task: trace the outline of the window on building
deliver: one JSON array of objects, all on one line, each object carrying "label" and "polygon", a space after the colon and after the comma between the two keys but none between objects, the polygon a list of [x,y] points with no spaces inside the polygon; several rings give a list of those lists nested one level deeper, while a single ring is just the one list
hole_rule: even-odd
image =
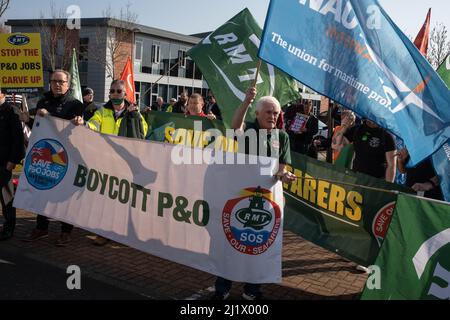
[{"label": "window on building", "polygon": [[136,90],[135,95],[135,100],[139,108],[141,109],[141,105],[140,92],[137,92]]},{"label": "window on building", "polygon": [[152,68],[147,66],[142,66],[142,73],[146,73],[151,74],[152,72]]},{"label": "window on building", "polygon": [[141,82],[140,87],[140,108],[142,109],[146,107],[151,105],[150,102],[151,87],[151,83]]},{"label": "window on building", "polygon": [[79,45],[79,71],[80,73],[84,72],[88,72],[88,66],[89,38],[80,38]]},{"label": "window on building", "polygon": [[168,71],[169,73],[170,65],[170,59],[166,58],[164,58],[162,62],[162,74],[167,75]]},{"label": "window on building", "polygon": [[178,53],[178,57],[179,67],[185,68],[186,66],[186,51],[184,50],[179,50]]},{"label": "window on building", "polygon": [[144,73],[151,74],[152,72],[152,64],[153,66],[152,59],[152,46],[153,44],[151,40],[147,39],[143,39],[142,42],[143,42],[142,51],[142,57],[141,72]]},{"label": "window on building", "polygon": [[136,41],[135,44],[135,60],[142,60],[142,51],[143,45],[142,41]]},{"label": "window on building", "polygon": [[[177,87],[178,89],[178,96],[180,96],[183,91],[184,93],[185,89],[185,87],[183,86],[179,86]],[[186,91],[187,92],[187,89]]]},{"label": "window on building", "polygon": [[161,49],[160,45],[156,44],[153,44],[152,47],[152,63],[158,63],[159,65],[160,61]]},{"label": "window on building", "polygon": [[178,77],[178,73],[179,68],[178,61],[178,52],[180,48],[179,44],[173,43],[171,45],[170,43],[169,58],[169,62],[170,76],[173,77]]},{"label": "window on building", "polygon": [[160,44],[161,48],[161,52],[160,61],[161,59],[160,68],[160,75],[165,75],[167,74],[170,67],[170,59],[169,61],[170,55],[170,44],[166,42],[161,42]]},{"label": "window on building", "polygon": [[187,58],[186,61],[186,78],[193,79],[194,77],[194,61],[189,58]]},{"label": "window on building", "polygon": [[314,106],[313,109],[312,113],[317,117],[318,116],[318,112],[319,108],[316,106]]},{"label": "window on building", "polygon": [[178,86],[173,85],[169,85],[168,99],[173,98],[177,99],[178,98],[177,87]]},{"label": "window on building", "polygon": [[202,74],[200,70],[197,65],[198,64],[194,64],[194,79],[201,80],[202,80]]},{"label": "window on building", "polygon": [[162,97],[165,103],[168,99],[167,100],[168,89],[168,85],[164,84],[159,84],[158,87],[158,95]]},{"label": "window on building", "polygon": [[154,103],[155,103],[158,96],[158,93],[157,92],[153,92],[151,95],[151,100],[149,105],[152,106],[153,104]]}]

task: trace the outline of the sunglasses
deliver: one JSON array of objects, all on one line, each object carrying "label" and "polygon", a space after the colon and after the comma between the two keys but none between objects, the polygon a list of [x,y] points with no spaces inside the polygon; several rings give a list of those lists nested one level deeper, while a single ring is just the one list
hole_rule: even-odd
[{"label": "sunglasses", "polygon": [[124,91],[121,89],[110,89],[109,93],[111,94],[118,93],[116,94],[120,94]]},{"label": "sunglasses", "polygon": [[63,85],[69,81],[61,80],[50,80],[51,83],[56,84]]}]

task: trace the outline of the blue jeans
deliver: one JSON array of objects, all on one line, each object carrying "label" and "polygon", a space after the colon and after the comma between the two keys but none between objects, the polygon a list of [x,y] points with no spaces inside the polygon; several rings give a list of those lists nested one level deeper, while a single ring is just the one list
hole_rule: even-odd
[{"label": "blue jeans", "polygon": [[[221,277],[217,277],[215,284],[215,289],[216,293],[220,294],[224,294],[228,293],[231,289],[232,285],[232,281],[225,279]],[[245,283],[244,288],[244,292],[247,294],[251,294],[256,296],[261,295],[261,291],[260,290],[261,284],[257,284]]]}]

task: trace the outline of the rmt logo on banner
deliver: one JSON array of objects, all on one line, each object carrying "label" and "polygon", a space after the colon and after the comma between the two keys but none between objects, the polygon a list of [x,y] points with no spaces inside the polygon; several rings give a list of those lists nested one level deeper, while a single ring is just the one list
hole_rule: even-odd
[{"label": "rmt logo on banner", "polygon": [[242,253],[253,255],[261,254],[267,250],[274,243],[281,225],[281,211],[279,206],[274,202],[272,193],[268,190],[259,187],[245,189],[241,192],[242,197],[230,200],[225,205],[222,216],[222,223],[225,234],[232,247]]}]

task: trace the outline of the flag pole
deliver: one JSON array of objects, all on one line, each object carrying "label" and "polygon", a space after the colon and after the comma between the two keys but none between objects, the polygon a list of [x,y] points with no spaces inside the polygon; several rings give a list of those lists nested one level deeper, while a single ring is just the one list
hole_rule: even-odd
[{"label": "flag pole", "polygon": [[258,78],[261,65],[262,62],[261,59],[258,59],[258,63],[255,75],[255,78],[253,82],[252,87],[256,87],[257,82]]},{"label": "flag pole", "polygon": [[143,94],[143,96],[145,96],[163,77],[167,76],[170,72],[171,71],[177,66],[179,65],[180,61],[178,61],[175,65],[170,68],[165,74],[160,76],[150,87],[150,88],[146,90]]},{"label": "flag pole", "polygon": [[[334,102],[329,101],[328,111],[327,114],[328,119],[327,128],[328,126],[327,134],[327,138],[331,140],[332,139],[334,126],[333,112],[337,106],[336,106]],[[330,145],[327,149],[326,161],[329,163],[333,163],[333,151]]]}]

